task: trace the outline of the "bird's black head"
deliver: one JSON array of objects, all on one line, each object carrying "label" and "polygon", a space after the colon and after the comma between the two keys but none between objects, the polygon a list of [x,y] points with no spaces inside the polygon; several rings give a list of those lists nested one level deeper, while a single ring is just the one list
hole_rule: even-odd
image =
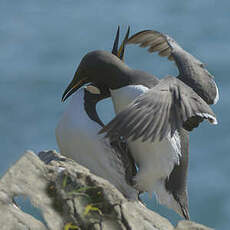
[{"label": "bird's black head", "polygon": [[87,53],[83,58],[80,63],[76,71],[73,79],[68,86],[65,91],[62,97],[62,101],[64,101],[72,94],[85,84],[90,83],[94,84],[99,88],[103,88],[112,89],[119,88],[123,84],[127,84],[128,79],[127,74],[130,70],[128,66],[124,64],[123,60],[125,47],[125,43],[128,38],[130,28],[128,28],[126,35],[119,49],[118,50],[119,36],[119,26],[117,32],[112,51],[112,53],[106,51],[98,50]]},{"label": "bird's black head", "polygon": [[112,89],[120,88],[122,85],[126,85],[128,81],[127,75],[130,70],[130,68],[121,60],[118,57],[111,53],[106,51],[96,50],[98,51],[93,51],[85,55],[81,61],[77,69],[73,79],[67,88],[63,95],[63,101],[82,86],[88,83],[94,83],[98,88],[102,87],[106,87]]}]

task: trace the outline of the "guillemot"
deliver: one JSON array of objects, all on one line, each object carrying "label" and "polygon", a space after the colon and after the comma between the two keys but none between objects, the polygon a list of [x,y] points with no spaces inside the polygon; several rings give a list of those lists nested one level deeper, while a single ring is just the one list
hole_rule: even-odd
[{"label": "guillemot", "polygon": [[[149,47],[148,52],[159,52],[159,55],[174,61],[178,67],[179,73],[178,77],[183,83],[172,77],[167,77],[159,82],[155,87],[138,97],[100,132],[107,132],[107,136],[120,135],[127,139],[131,139],[131,152],[137,154],[136,158],[133,154],[135,160],[143,165],[144,154],[148,154],[144,150],[143,144],[140,144],[140,140],[145,143],[145,141],[151,139],[156,148],[156,137],[160,141],[166,137],[167,133],[170,133],[171,138],[175,136],[175,131],[178,130],[180,151],[179,156],[179,162],[175,163],[173,170],[169,173],[168,177],[164,177],[163,182],[155,188],[155,192],[160,203],[172,208],[187,219],[189,219],[187,192],[187,173],[189,148],[188,150],[189,135],[185,128],[189,131],[198,126],[203,119],[208,119],[213,125],[217,123],[214,113],[209,108],[207,104],[213,104],[217,103],[219,96],[218,89],[212,75],[207,71],[202,63],[180,47],[174,40],[167,35],[155,31],[147,30],[138,33],[129,38],[126,44],[140,44],[140,47]],[[116,96],[118,100],[114,100],[115,108],[119,107],[119,99],[121,92]],[[197,112],[198,106],[200,106],[208,112]],[[201,104],[194,105],[191,99],[202,102]],[[151,161],[148,155],[145,161]],[[141,147],[141,151],[135,150]],[[150,167],[155,167],[151,163]],[[176,118],[173,122],[172,117]],[[151,185],[151,182],[146,183]],[[158,143],[157,147],[160,147]]]},{"label": "guillemot", "polygon": [[[131,179],[136,173],[136,168],[124,142],[107,140],[98,135],[99,130],[104,126],[96,110],[96,103],[110,96],[108,88],[101,86],[96,87],[95,85],[91,84],[79,90],[73,95],[69,104],[58,124],[56,130],[56,138],[61,154],[66,156],[72,159],[86,167],[93,173],[106,179],[112,183],[116,187],[128,198],[133,199],[138,199],[138,191],[131,186]],[[112,52],[112,55],[116,55],[121,59],[123,59],[124,53],[124,41],[128,38],[129,28],[120,49],[118,51],[119,35],[119,26],[118,28]],[[62,101],[65,101],[75,90],[70,83],[63,95]]]},{"label": "guillemot", "polygon": [[[113,139],[121,136],[127,139],[129,148],[134,159],[139,168],[138,174],[134,178],[137,189],[141,191],[155,192],[159,202],[174,210],[186,219],[189,219],[186,179],[187,175],[188,153],[188,135],[187,131],[183,129],[191,130],[199,125],[204,119],[208,119],[213,125],[217,123],[214,113],[205,101],[211,102],[215,100],[216,94],[209,95],[202,80],[199,87],[204,89],[195,91],[182,81],[184,77],[189,78],[189,76],[200,75],[197,77],[192,77],[193,83],[193,88],[195,88],[200,77],[205,74],[210,77],[208,72],[192,55],[185,53],[184,59],[178,54],[177,50],[178,46],[180,51],[184,50],[175,43],[173,47],[170,55],[178,56],[176,63],[181,67],[179,69],[182,74],[179,78],[168,77],[161,80],[150,74],[137,70],[132,69],[114,55],[106,51],[92,51],[84,56],[79,65],[72,81],[72,87],[75,91],[85,84],[92,82],[97,86],[109,88],[117,115],[108,125],[103,128],[101,132],[107,132],[107,136]],[[168,43],[171,47],[175,41],[171,39]],[[197,71],[197,64],[204,71]],[[161,36],[165,43],[165,35],[161,34]],[[135,35],[128,40],[128,44],[132,40]],[[207,91],[204,94],[202,90]],[[183,67],[183,62],[186,63]]]}]

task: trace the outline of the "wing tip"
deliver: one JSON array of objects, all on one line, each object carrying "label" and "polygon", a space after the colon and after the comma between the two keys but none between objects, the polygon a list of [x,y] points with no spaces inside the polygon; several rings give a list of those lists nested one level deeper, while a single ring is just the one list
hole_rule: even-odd
[{"label": "wing tip", "polygon": [[195,114],[201,117],[203,117],[208,120],[211,124],[216,125],[218,124],[218,122],[215,116],[212,115],[207,113],[197,113]]}]

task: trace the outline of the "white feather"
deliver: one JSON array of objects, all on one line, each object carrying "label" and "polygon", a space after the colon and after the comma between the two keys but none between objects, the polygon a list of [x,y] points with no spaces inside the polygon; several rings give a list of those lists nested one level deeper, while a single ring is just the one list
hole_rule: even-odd
[{"label": "white feather", "polygon": [[155,190],[159,180],[167,178],[170,174],[174,168],[175,164],[179,164],[179,156],[180,156],[175,148],[175,145],[171,142],[176,142],[175,137],[171,138],[164,138],[160,143],[158,140],[153,143],[150,141],[143,142],[139,139],[135,141],[128,141],[129,146],[132,154],[139,167],[138,173],[135,179],[138,189],[151,193]]},{"label": "white feather", "polygon": [[216,118],[210,114],[206,113],[197,113],[195,114],[201,117],[203,117],[209,120],[209,122],[213,124],[213,125],[217,125],[218,123]]},{"label": "white feather", "polygon": [[[143,191],[147,191],[151,194],[153,191],[156,193],[160,203],[164,204],[170,208],[176,208],[173,202],[177,203],[176,201],[172,202],[173,197],[168,193],[163,185],[159,189],[159,185],[170,175],[175,165],[175,164],[179,164],[179,160],[181,155],[180,139],[177,131],[172,138],[168,137],[163,139],[161,142],[157,141],[153,143],[150,141],[143,142],[139,139],[135,141],[128,140],[128,144],[132,155],[136,162],[139,168],[138,173],[135,178],[137,188]],[[120,112],[138,96],[148,91],[149,89],[141,85],[130,85],[119,89],[111,90],[111,94],[116,114]],[[177,212],[180,209],[176,209]]]},{"label": "white feather", "polygon": [[183,217],[184,216],[182,212],[181,208],[178,202],[174,199],[173,195],[168,193],[165,188],[165,184],[163,180],[159,180],[158,183],[154,192],[155,192],[156,196],[157,199],[160,204],[165,205],[169,208],[170,208],[176,211],[179,215]]},{"label": "white feather", "polygon": [[217,86],[214,80],[212,81],[214,82],[216,89],[216,96],[214,100],[213,104],[216,104],[218,102],[219,98],[219,91]]},{"label": "white feather", "polygon": [[108,180],[114,185],[124,194],[130,198],[135,199],[136,195],[136,191],[130,186],[126,183],[125,178],[125,172],[120,161],[116,156],[116,154],[110,145],[108,140],[104,139],[103,136],[99,136],[98,133],[101,128],[98,124],[90,119],[85,111],[84,106],[84,89],[80,89],[79,91],[72,96],[70,103],[67,108],[65,112],[61,118],[57,126],[56,131],[56,137],[57,141],[61,154],[62,154],[74,160],[80,164],[88,168],[91,172]]}]

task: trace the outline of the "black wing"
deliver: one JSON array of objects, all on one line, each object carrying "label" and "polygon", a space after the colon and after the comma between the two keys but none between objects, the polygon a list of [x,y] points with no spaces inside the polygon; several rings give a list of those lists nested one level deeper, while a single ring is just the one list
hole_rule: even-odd
[{"label": "black wing", "polygon": [[184,50],[176,41],[167,35],[153,30],[146,30],[135,34],[129,38],[126,44],[138,44],[142,47],[149,47],[148,50],[150,52],[158,52],[160,56],[164,57],[168,57],[169,60],[175,61],[179,71],[179,77],[182,81],[188,85],[201,97],[209,104],[215,104],[219,98],[218,94],[218,90],[213,76],[208,72],[203,63]]},{"label": "black wing", "polygon": [[185,219],[189,220],[190,219],[189,215],[188,204],[187,180],[188,169],[189,151],[189,134],[186,130],[182,129],[181,128],[178,132],[180,137],[181,149],[180,165],[175,164],[174,169],[166,180],[165,182],[166,190],[170,192],[174,197],[174,198],[180,205],[180,207]]},{"label": "black wing", "polygon": [[122,111],[99,132],[102,133],[107,133],[106,137],[122,136],[127,139],[131,137],[133,141],[141,137],[143,142],[149,139],[153,141],[158,137],[160,141],[170,133],[172,137],[176,131],[184,126],[186,129],[191,130],[199,125],[204,119],[208,119],[212,124],[218,124],[215,115],[209,105],[190,88],[177,78],[172,77],[168,77],[161,80],[159,84],[145,93],[136,98],[127,108]]}]

